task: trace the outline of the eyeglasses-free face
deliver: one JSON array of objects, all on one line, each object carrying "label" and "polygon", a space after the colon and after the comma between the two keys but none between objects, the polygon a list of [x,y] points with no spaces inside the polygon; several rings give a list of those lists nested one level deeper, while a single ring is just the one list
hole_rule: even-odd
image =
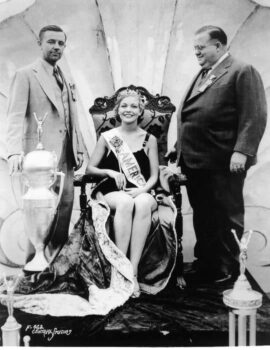
[{"label": "eyeglasses-free face", "polygon": [[43,36],[39,44],[41,48],[43,58],[48,62],[53,65],[61,58],[66,45],[66,38],[64,32],[46,31],[43,35]]},{"label": "eyeglasses-free face", "polygon": [[132,96],[126,96],[120,103],[118,109],[118,113],[122,121],[122,122],[130,124],[131,123],[135,122],[141,114],[140,106],[138,97]]}]

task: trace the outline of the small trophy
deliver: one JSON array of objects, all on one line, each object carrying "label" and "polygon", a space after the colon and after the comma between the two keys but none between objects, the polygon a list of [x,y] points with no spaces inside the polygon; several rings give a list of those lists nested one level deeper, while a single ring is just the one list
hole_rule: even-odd
[{"label": "small trophy", "polygon": [[[23,180],[28,188],[27,192],[23,196],[23,211],[25,231],[27,236],[35,249],[35,255],[33,259],[24,266],[24,271],[43,271],[48,265],[44,252],[44,242],[48,234],[55,215],[56,210],[60,200],[63,189],[65,175],[61,172],[57,172],[57,158],[55,152],[50,152],[45,150],[41,142],[42,127],[47,115],[46,113],[42,120],[37,118],[36,114],[34,113],[38,126],[38,142],[36,150],[30,152],[24,157],[22,170]],[[60,176],[60,188],[58,196],[51,188],[57,179],[57,176]]]},{"label": "small trophy", "polygon": [[1,289],[4,289],[7,293],[4,299],[7,305],[8,313],[8,317],[5,323],[1,328],[2,332],[3,346],[20,346],[20,333],[21,325],[18,323],[13,315],[13,304],[14,292],[19,281],[22,275],[18,274],[15,274],[7,276],[3,273],[1,280],[2,284]]},{"label": "small trophy", "polygon": [[[239,261],[240,259],[240,274],[232,289],[223,291],[223,301],[225,305],[229,307],[229,346],[236,346],[236,334],[238,334],[238,346],[246,346],[247,342],[247,329],[249,332],[249,345],[256,346],[256,311],[262,304],[262,294],[252,289],[250,284],[245,275],[248,245],[253,231],[251,230],[244,232],[243,237],[239,240],[234,229],[232,231],[240,250]],[[247,327],[247,320],[249,323],[249,327]],[[236,318],[238,318],[238,322],[236,322]]]},{"label": "small trophy", "polygon": [[249,242],[253,233],[253,230],[246,231],[240,241],[233,229],[232,232],[238,244],[240,251],[239,259],[240,261],[240,274],[237,280],[234,285],[233,289],[225,291],[223,299],[226,305],[231,307],[242,308],[247,309],[261,306],[262,298],[261,294],[253,290],[252,289],[245,275],[246,264],[247,256],[247,250]]}]

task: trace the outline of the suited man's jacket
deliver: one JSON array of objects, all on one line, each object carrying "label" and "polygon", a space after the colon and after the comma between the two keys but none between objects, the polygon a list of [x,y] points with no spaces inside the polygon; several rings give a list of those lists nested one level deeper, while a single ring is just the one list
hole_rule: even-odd
[{"label": "suited man's jacket", "polygon": [[230,158],[234,150],[248,155],[248,166],[255,163],[257,150],[266,125],[267,110],[265,94],[263,84],[259,73],[251,66],[238,61],[229,55],[226,59],[222,62],[210,73],[205,83],[200,87],[200,91],[192,92],[193,87],[200,72],[194,79],[187,91],[178,112],[178,139],[177,143],[178,159],[182,156],[187,166],[196,169],[229,169]]},{"label": "suited man's jacket", "polygon": [[77,166],[77,152],[83,153],[83,149],[82,138],[79,129],[77,116],[75,86],[65,74],[64,78],[68,94],[69,116],[69,120],[66,122],[63,115],[63,106],[58,105],[51,79],[42,63],[41,58],[32,64],[17,71],[11,85],[8,106],[8,121],[7,134],[8,156],[15,154],[19,154],[23,151],[26,154],[36,148],[38,140],[37,129],[37,124],[34,115],[35,112],[37,116],[41,120],[47,112],[48,115],[43,125],[43,132],[41,140],[45,149],[49,151],[55,151],[58,159],[60,159],[63,143],[67,132],[69,135],[69,139],[72,143],[74,166]]}]

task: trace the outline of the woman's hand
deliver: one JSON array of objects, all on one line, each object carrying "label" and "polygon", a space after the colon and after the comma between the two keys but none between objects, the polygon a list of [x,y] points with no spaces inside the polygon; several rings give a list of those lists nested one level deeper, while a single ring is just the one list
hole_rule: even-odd
[{"label": "woman's hand", "polygon": [[146,191],[142,188],[127,188],[126,187],[125,192],[128,194],[133,198],[134,198],[141,194],[141,193],[145,193]]},{"label": "woman's hand", "polygon": [[117,187],[120,190],[124,189],[126,185],[126,179],[124,175],[124,174],[121,173],[113,170],[109,170],[108,169],[107,174],[110,178],[114,179]]}]

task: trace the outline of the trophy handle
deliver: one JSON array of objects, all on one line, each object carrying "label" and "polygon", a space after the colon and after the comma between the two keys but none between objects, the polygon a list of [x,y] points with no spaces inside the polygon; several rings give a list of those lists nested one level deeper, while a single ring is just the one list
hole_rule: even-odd
[{"label": "trophy handle", "polygon": [[28,179],[26,175],[22,172],[21,174],[21,178],[22,182],[25,186],[29,188],[30,186],[29,180]]},{"label": "trophy handle", "polygon": [[57,201],[56,208],[58,207],[62,194],[64,186],[64,184],[65,174],[62,172],[55,172],[56,177],[59,176],[60,176],[60,185]]}]

